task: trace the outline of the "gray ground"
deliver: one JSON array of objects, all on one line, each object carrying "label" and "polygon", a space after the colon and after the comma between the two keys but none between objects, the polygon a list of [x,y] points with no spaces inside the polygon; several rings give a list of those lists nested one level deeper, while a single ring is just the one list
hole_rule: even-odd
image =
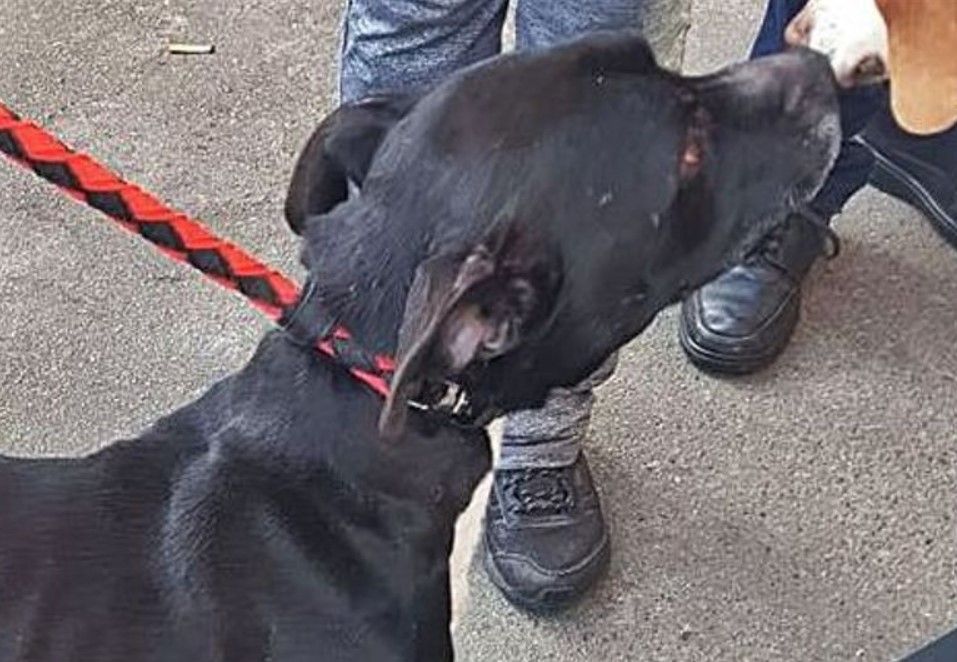
[{"label": "gray ground", "polygon": [[[841,258],[817,268],[806,296],[804,320],[792,346],[772,369],[754,378],[727,382],[702,376],[684,361],[674,337],[674,311],[668,311],[627,350],[619,375],[603,392],[590,455],[613,532],[615,554],[611,574],[579,608],[556,620],[537,620],[514,611],[490,588],[477,564],[470,573],[472,600],[457,633],[459,658],[466,661],[543,660],[889,660],[957,622],[957,566],[954,562],[957,411],[957,259],[913,210],[868,190],[855,200],[837,225],[846,245]],[[294,274],[296,245],[281,223],[281,202],[295,152],[332,99],[338,0],[222,0],[131,3],[124,0],[4,0],[0,5],[0,99],[145,186]],[[136,430],[244,362],[266,324],[243,303],[167,261],[22,171],[0,164],[0,430],[3,451],[19,454],[81,453]],[[743,55],[756,26],[761,0],[696,0],[687,67],[700,71]],[[168,39],[216,42],[214,56],[173,59],[163,52]]]}]

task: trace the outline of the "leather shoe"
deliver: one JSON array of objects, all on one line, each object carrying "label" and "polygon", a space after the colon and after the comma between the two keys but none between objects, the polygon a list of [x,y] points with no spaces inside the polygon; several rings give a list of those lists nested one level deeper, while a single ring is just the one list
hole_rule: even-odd
[{"label": "leather shoe", "polygon": [[824,221],[809,212],[805,214],[792,213],[784,223],[770,233],[742,264],[733,267],[695,292],[683,302],[679,330],[679,342],[693,364],[707,371],[731,374],[751,373],[771,363],[789,342],[799,317],[802,281],[825,246],[825,238],[830,239],[832,256],[837,254],[838,242]]}]

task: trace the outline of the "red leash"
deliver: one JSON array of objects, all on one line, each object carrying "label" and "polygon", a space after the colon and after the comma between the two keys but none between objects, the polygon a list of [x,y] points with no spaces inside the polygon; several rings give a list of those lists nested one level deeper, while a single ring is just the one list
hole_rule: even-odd
[{"label": "red leash", "polygon": [[[276,322],[297,303],[299,291],[297,284],[233,244],[218,237],[193,218],[168,206],[136,185],[126,182],[89,156],[76,152],[34,123],[22,120],[0,102],[0,151],[20,165],[56,185],[67,195],[102,212],[124,229],[145,238],[164,254],[178,262],[190,265],[221,286],[241,294],[252,304]],[[355,377],[384,397],[389,393],[389,379],[395,368],[393,358],[381,355],[371,356],[352,345],[349,331],[338,326],[327,336],[316,343],[316,350],[335,359],[349,358],[344,362]]]}]

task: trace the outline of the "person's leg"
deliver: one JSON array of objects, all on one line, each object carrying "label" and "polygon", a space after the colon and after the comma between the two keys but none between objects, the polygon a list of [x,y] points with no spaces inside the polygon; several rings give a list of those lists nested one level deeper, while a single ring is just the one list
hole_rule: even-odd
[{"label": "person's leg", "polygon": [[340,96],[342,102],[350,102],[378,92],[396,92],[427,87],[436,83],[458,69],[498,53],[501,46],[501,36],[508,0],[348,0],[344,16],[340,68]]},{"label": "person's leg", "polygon": [[870,182],[880,190],[904,201],[921,211],[945,240],[957,249],[957,126],[941,133],[929,136],[916,136],[903,131],[894,120],[889,109],[885,106],[870,124],[861,138],[862,143],[872,150],[877,159]]},{"label": "person's leg", "polygon": [[516,15],[516,48],[523,49],[546,47],[573,38],[589,31],[609,29],[639,28],[650,43],[658,61],[663,66],[676,70],[680,69],[684,53],[685,37],[690,26],[691,0],[603,0],[588,2],[569,0],[518,0]]},{"label": "person's leg", "polygon": [[[679,335],[682,347],[694,364],[706,370],[735,374],[749,373],[766,366],[784,349],[791,337],[799,317],[801,282],[824,249],[826,230],[804,216],[794,213],[785,225],[775,231],[741,264],[732,268],[688,297],[682,306]],[[844,139],[840,153],[826,181],[809,207],[826,220],[839,213],[848,199],[866,183],[873,166],[873,158],[867,149],[853,139],[886,100],[886,91],[881,85],[841,93],[841,116]],[[764,20],[751,53],[752,59],[784,50],[784,31],[789,21],[805,5],[805,0],[770,0]]]},{"label": "person's leg", "polygon": [[590,587],[608,565],[610,547],[599,500],[582,448],[588,430],[595,398],[593,389],[609,378],[617,364],[617,356],[612,356],[597,372],[573,388],[553,390],[542,409],[516,412],[508,416],[505,423],[501,451],[487,505],[484,539],[484,562],[491,580],[513,604],[534,611],[550,611],[566,606]]},{"label": "person's leg", "polygon": [[[592,376],[572,389],[555,389],[541,409],[514,413],[506,419],[501,457],[495,475],[486,514],[485,561],[491,579],[514,604],[536,611],[562,608],[584,592],[608,564],[609,544],[599,502],[582,450],[595,398],[593,389],[612,375],[617,357],[612,357]],[[546,47],[597,29],[642,27],[667,65],[678,69],[688,23],[690,0],[519,0],[516,10],[516,45],[519,50]]]}]

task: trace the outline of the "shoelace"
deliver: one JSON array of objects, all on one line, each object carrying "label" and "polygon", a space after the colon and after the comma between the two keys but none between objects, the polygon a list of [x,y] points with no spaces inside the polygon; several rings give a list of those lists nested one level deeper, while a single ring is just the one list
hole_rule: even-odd
[{"label": "shoelace", "polygon": [[[790,269],[777,258],[782,246],[783,241],[787,232],[794,231],[788,224],[801,221],[793,218],[777,226],[769,233],[749,257],[754,258],[762,258],[785,273],[790,273]],[[841,253],[841,241],[826,219],[815,211],[805,206],[798,210],[795,215],[811,224],[821,235],[824,243],[822,251],[828,261],[835,258]]]},{"label": "shoelace", "polygon": [[823,253],[828,260],[838,257],[841,251],[841,243],[840,238],[837,234],[831,227],[829,221],[820,214],[805,204],[798,210],[797,214],[805,219],[821,233],[827,246]]},{"label": "shoelace", "polygon": [[556,515],[568,513],[575,507],[575,499],[571,474],[571,468],[547,468],[534,467],[509,470],[500,470],[498,480],[502,495],[502,505],[511,515]]}]

